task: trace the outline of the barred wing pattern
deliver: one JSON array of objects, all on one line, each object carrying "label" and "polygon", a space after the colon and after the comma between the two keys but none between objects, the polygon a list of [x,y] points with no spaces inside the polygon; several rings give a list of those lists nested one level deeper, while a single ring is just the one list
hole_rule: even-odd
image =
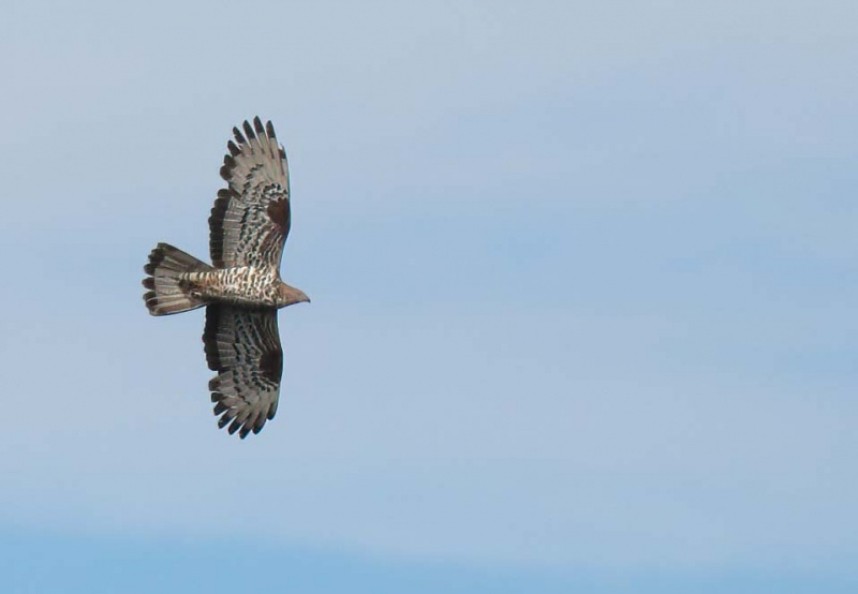
[{"label": "barred wing pattern", "polygon": [[203,339],[209,368],[219,373],[209,382],[215,415],[221,415],[217,425],[222,428],[228,425],[228,430],[231,435],[237,431],[243,440],[251,431],[258,433],[269,419],[273,419],[277,409],[282,371],[282,349],[279,337],[276,310],[249,309],[214,303],[206,308],[206,323]]},{"label": "barred wing pattern", "polygon": [[220,172],[228,187],[219,191],[209,219],[210,233],[210,250],[213,263],[216,268],[239,266],[279,267],[284,244],[289,232],[291,221],[289,194],[288,166],[284,149],[279,145],[270,121],[263,127],[261,120],[256,116],[252,126],[246,120],[243,124],[244,133],[233,127],[235,142],[229,141],[227,154]]}]

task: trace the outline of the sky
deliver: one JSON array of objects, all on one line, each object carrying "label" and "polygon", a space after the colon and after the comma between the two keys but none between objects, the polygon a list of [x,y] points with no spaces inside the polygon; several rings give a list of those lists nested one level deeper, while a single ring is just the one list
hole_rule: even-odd
[{"label": "sky", "polygon": [[[854,592],[858,586],[858,400],[858,276],[858,169],[856,6],[848,1],[636,2],[154,2],[131,4],[95,1],[11,3],[0,22],[1,141],[0,248],[5,255],[0,296],[0,341],[7,415],[0,443],[0,570],[11,593],[225,592],[252,585],[258,592],[556,592],[621,593]],[[232,126],[256,115],[273,121],[290,157],[293,223],[282,266],[283,277],[313,299],[280,312],[285,372],[278,416],[245,442],[217,430],[206,385],[202,312],[152,319],[142,303],[142,265],[158,240],[207,257],[209,209],[222,182],[217,174]]]}]

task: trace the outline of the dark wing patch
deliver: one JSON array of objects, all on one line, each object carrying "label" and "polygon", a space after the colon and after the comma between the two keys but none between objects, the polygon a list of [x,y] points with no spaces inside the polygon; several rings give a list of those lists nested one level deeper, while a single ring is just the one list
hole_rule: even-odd
[{"label": "dark wing patch", "polygon": [[227,427],[230,434],[237,432],[243,440],[250,432],[258,433],[269,419],[274,418],[277,409],[282,371],[282,348],[280,343],[276,310],[252,310],[220,304],[208,306],[206,312],[206,324],[203,338],[208,366],[219,373],[209,383],[215,415],[219,415],[218,427]]},{"label": "dark wing patch", "polygon": [[278,350],[271,350],[261,355],[258,364],[262,375],[271,383],[279,384],[282,374],[283,362],[282,349]]},{"label": "dark wing patch", "polygon": [[288,200],[282,199],[278,199],[278,200],[270,202],[267,208],[267,213],[270,220],[280,228],[282,235],[288,233],[290,222],[290,206]]},{"label": "dark wing patch", "polygon": [[283,247],[291,225],[288,168],[284,149],[278,144],[271,121],[264,128],[260,119],[255,117],[252,128],[248,121],[243,122],[244,133],[237,128],[232,129],[236,141],[229,140],[220,174],[228,183],[228,187],[219,191],[210,215],[210,250],[214,265],[219,268],[246,265],[279,267]]}]

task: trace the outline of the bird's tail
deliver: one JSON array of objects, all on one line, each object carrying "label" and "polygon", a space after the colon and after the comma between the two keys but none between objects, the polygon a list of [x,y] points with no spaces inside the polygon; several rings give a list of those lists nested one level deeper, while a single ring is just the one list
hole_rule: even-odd
[{"label": "bird's tail", "polygon": [[181,250],[165,243],[159,243],[149,255],[149,262],[143,269],[149,276],[143,280],[143,286],[150,290],[143,296],[149,313],[157,316],[178,313],[202,307],[206,303],[191,294],[189,284],[183,276],[185,273],[212,270],[210,266]]}]

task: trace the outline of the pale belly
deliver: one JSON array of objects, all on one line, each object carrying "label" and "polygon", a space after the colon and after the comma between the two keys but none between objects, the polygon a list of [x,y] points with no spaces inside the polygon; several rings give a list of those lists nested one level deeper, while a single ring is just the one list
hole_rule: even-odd
[{"label": "pale belly", "polygon": [[222,302],[249,307],[276,307],[280,280],[278,271],[251,267],[235,267],[203,272],[186,273],[191,293],[197,293],[200,298],[210,302]]}]

